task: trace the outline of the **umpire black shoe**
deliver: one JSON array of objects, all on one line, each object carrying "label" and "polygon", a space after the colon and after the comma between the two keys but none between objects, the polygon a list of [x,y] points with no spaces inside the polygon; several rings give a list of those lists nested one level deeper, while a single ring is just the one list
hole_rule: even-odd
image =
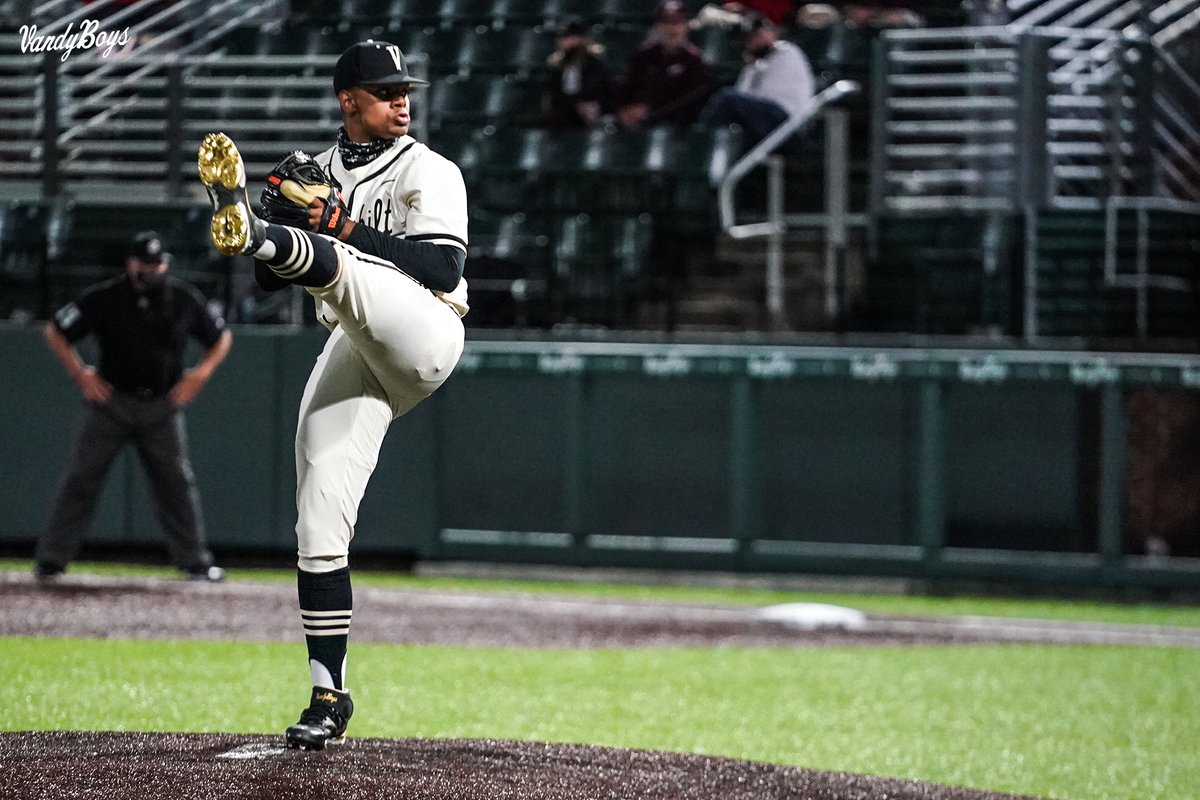
[{"label": "umpire black shoe", "polygon": [[353,705],[348,692],[342,692],[314,686],[309,707],[301,713],[299,721],[286,729],[285,734],[287,748],[310,750],[323,750],[327,744],[339,744],[344,742],[346,728],[353,711]]},{"label": "umpire black shoe", "polygon": [[51,582],[56,580],[65,574],[65,567],[59,564],[47,561],[39,561],[35,564],[34,573],[35,578],[40,582]]},{"label": "umpire black shoe", "polygon": [[209,133],[203,140],[198,151],[197,164],[199,176],[207,188],[213,208],[210,234],[215,247],[225,255],[252,254],[264,243],[266,231],[265,224],[255,216],[251,208],[246,190],[246,177],[244,163],[232,139],[224,133]]},{"label": "umpire black shoe", "polygon": [[183,570],[184,577],[189,581],[194,582],[200,582],[219,583],[225,580],[226,574],[224,569],[215,565],[197,565]]}]

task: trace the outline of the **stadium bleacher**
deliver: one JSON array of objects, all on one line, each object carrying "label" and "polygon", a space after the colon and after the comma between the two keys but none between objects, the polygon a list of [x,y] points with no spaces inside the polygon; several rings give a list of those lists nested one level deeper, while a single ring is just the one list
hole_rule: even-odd
[{"label": "stadium bleacher", "polygon": [[[329,85],[330,63],[349,43],[374,36],[398,43],[433,83],[415,96],[413,133],[462,167],[472,208],[473,264],[484,264],[500,231],[512,258],[529,260],[535,277],[520,285],[526,318],[553,323],[553,312],[610,326],[655,315],[629,314],[616,296],[611,303],[594,302],[598,285],[616,285],[585,278],[574,289],[561,277],[564,263],[585,274],[593,265],[562,241],[568,235],[614,255],[609,275],[654,275],[656,258],[680,258],[699,276],[720,272],[715,186],[744,149],[736,129],[711,131],[702,128],[623,130],[612,125],[557,134],[539,128],[540,105],[555,29],[567,17],[582,17],[616,72],[652,28],[654,3],[640,0],[362,0],[293,3],[288,17],[248,17],[215,40],[215,51],[184,66],[174,78],[161,63],[142,76],[134,62],[94,77],[74,59],[63,68],[61,97],[71,98],[58,121],[64,132],[55,169],[83,200],[71,207],[72,235],[46,274],[81,274],[101,237],[125,238],[119,219],[87,225],[85,216],[99,214],[102,197],[112,184],[134,180],[159,189],[144,204],[186,217],[197,200],[185,160],[192,143],[207,130],[221,127],[239,139],[250,172],[258,175],[290,148],[324,149],[340,119]],[[906,128],[940,124],[929,110],[908,111],[933,90],[920,87],[944,70],[964,69],[965,86],[982,79],[967,68],[945,61],[959,51],[934,41],[884,72],[916,86],[911,94],[871,79],[879,43],[904,54],[905,38],[879,42],[883,31],[870,26],[789,27],[787,32],[806,52],[823,86],[843,78],[856,79],[865,89],[842,103],[849,115],[849,211],[858,217],[854,248],[861,249],[868,219],[873,253],[888,252],[886,267],[875,270],[851,324],[878,325],[881,329],[953,334],[993,331],[1020,333],[1022,309],[1020,221],[1010,214],[1001,227],[971,214],[922,217],[912,204],[930,199],[931,183],[975,168],[921,171],[890,154],[942,146],[920,133],[908,139],[892,134]],[[1075,226],[1094,244],[1110,234],[1113,222],[1063,210],[1033,224],[1045,247],[1030,275],[1040,280],[1036,317],[1049,335],[1128,334],[1136,308],[1129,275],[1116,278],[1110,265],[1115,256],[1124,265],[1142,258],[1140,253],[1063,246],[1062,230]],[[785,159],[786,214],[819,220],[826,203],[824,130],[819,120],[779,150]],[[1171,320],[1154,319],[1155,331],[1184,332],[1192,326],[1189,296],[1177,290],[1190,277],[1176,263],[1190,250],[1186,236],[1158,233],[1154,257],[1164,267],[1151,294]],[[11,180],[38,181],[41,167],[39,123],[12,103],[1,119],[13,140],[0,142],[0,167]],[[732,81],[742,64],[736,37],[718,26],[698,27],[691,37],[724,82]],[[5,64],[5,97],[41,90],[40,64]],[[737,192],[738,207],[752,217],[765,214],[766,180],[762,170],[751,174]],[[1096,139],[1072,138],[1070,122],[1050,130],[1051,148],[1089,147],[1100,152]],[[929,26],[945,26],[951,33],[966,17],[950,5],[931,3]],[[968,87],[942,92],[949,113],[989,100]],[[761,303],[761,279],[727,281],[720,291]],[[1162,174],[1184,188],[1191,179],[1189,155],[1177,152]],[[1101,175],[1103,168],[1077,159],[1060,167],[1064,175]],[[1008,262],[981,250],[981,238],[1002,241]],[[1092,97],[1051,97],[1051,108],[1103,101]],[[999,275],[962,268],[983,261],[1003,263]],[[1154,231],[1186,229],[1186,222],[1153,220]],[[873,179],[896,204],[880,206]],[[513,242],[543,242],[547,256]],[[948,147],[975,147],[982,132]],[[828,319],[793,320],[800,327],[828,324]],[[731,264],[728,275],[748,275],[743,263]],[[19,284],[20,259],[6,257]],[[1138,237],[1123,218],[1117,233]],[[503,280],[493,275],[490,284],[503,295]],[[811,279],[795,273],[789,277],[797,286]],[[1187,131],[1167,131],[1169,145]],[[527,313],[540,301],[548,314]],[[163,227],[181,231],[181,225],[165,219]]]}]

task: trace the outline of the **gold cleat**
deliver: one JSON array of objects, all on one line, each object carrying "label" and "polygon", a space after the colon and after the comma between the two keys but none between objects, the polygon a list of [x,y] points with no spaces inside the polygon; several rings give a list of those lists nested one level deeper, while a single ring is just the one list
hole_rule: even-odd
[{"label": "gold cleat", "polygon": [[209,133],[199,147],[197,163],[199,177],[206,187],[213,205],[213,213],[210,232],[215,247],[224,254],[254,253],[265,239],[265,224],[252,213],[248,199],[244,164],[234,142],[225,133]]}]

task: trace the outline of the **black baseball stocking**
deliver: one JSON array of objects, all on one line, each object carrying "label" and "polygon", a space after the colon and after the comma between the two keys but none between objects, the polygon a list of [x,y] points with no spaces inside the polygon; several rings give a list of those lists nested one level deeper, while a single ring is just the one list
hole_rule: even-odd
[{"label": "black baseball stocking", "polygon": [[298,570],[298,591],[300,611],[305,634],[313,685],[345,692],[345,668],[348,634],[352,612],[352,592],[349,568],[344,567],[328,573],[311,573]]},{"label": "black baseball stocking", "polygon": [[317,287],[327,286],[337,274],[338,263],[336,253],[329,241],[311,233],[280,225],[266,225],[265,240],[253,256],[268,266],[273,273],[288,281],[302,286]]}]

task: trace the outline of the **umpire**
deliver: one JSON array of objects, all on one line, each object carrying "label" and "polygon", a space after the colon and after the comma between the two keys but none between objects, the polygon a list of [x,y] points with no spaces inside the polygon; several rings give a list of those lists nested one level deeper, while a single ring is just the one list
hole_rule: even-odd
[{"label": "umpire", "polygon": [[[42,580],[60,576],[80,546],[93,517],[98,498],[116,454],[127,443],[134,444],[147,475],[169,543],[170,559],[190,580],[221,581],[225,576],[207,547],[197,485],[189,457],[182,411],[195,397],[230,350],[231,336],[222,319],[208,311],[203,295],[191,285],[168,274],[169,257],[158,234],[150,230],[136,235],[126,254],[122,275],[87,288],[79,298],[60,309],[44,330],[49,347],[78,386],[86,402],[82,428],[46,528],[37,544],[35,574]],[[90,333],[95,335],[99,350],[98,367],[84,364],[74,344]],[[190,335],[207,349],[203,357],[193,368],[183,369],[184,348]]]}]

